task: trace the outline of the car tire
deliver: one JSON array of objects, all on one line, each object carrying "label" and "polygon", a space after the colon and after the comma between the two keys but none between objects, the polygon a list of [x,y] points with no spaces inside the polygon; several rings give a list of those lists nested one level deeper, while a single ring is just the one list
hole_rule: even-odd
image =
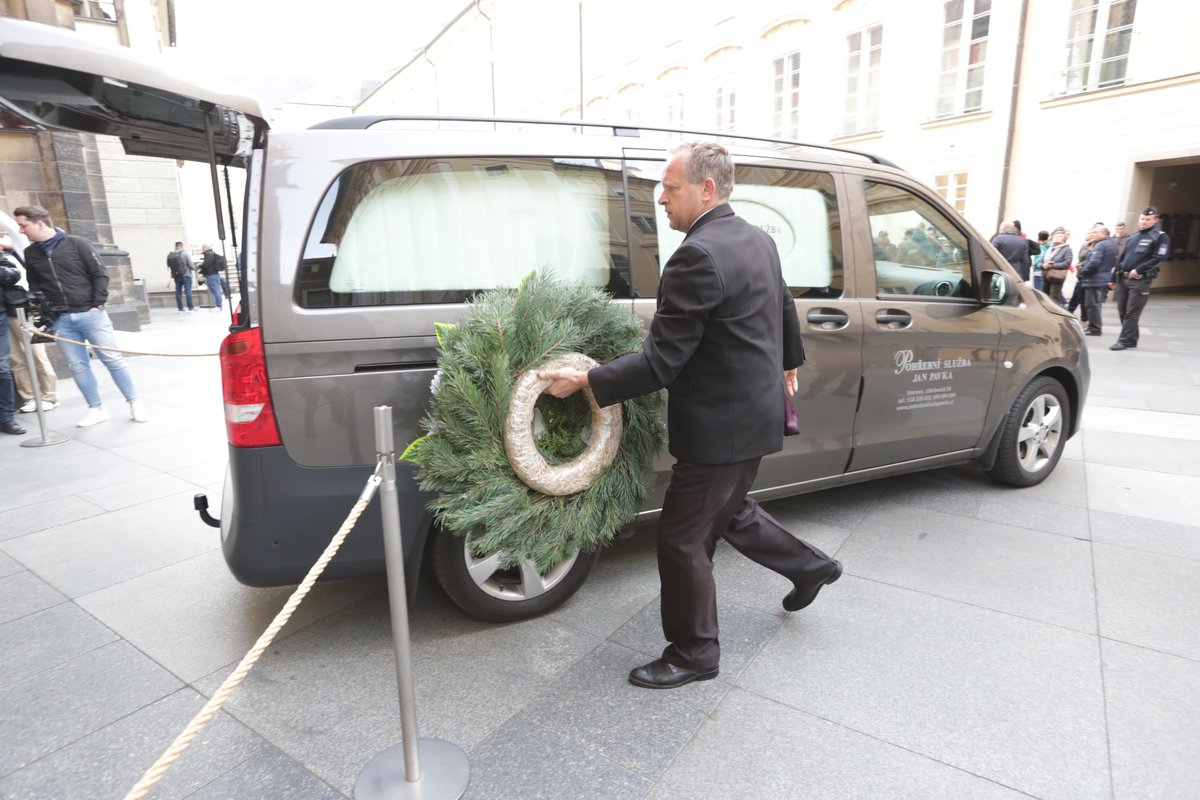
[{"label": "car tire", "polygon": [[480,559],[472,554],[465,538],[444,530],[434,530],[432,558],[434,573],[440,585],[453,602],[469,615],[488,622],[513,622],[543,614],[559,606],[572,596],[584,583],[597,557],[596,552],[580,552],[540,573],[529,561],[517,567],[499,569],[498,552]]},{"label": "car tire", "polygon": [[989,473],[995,480],[1009,485],[1025,487],[1038,484],[1050,474],[1058,463],[1066,443],[1070,410],[1069,399],[1060,382],[1042,375],[1028,384],[1016,399],[1004,422],[996,460]]}]

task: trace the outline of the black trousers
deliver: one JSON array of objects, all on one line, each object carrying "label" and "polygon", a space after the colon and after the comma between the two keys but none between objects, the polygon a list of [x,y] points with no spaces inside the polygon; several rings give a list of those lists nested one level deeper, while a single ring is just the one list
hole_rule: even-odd
[{"label": "black trousers", "polygon": [[662,659],[679,667],[704,670],[718,665],[720,655],[713,558],[717,541],[722,537],[743,555],[791,580],[796,586],[807,587],[827,573],[832,558],[793,536],[753,500],[746,496],[757,474],[761,458],[730,464],[711,465],[676,462],[658,525],[657,548],[661,588],[661,613],[664,634],[669,643],[663,652]]},{"label": "black trousers", "polygon": [[1117,341],[1128,346],[1136,346],[1140,335],[1139,322],[1143,310],[1149,299],[1151,281],[1143,277],[1137,280],[1122,276],[1117,283],[1114,296],[1122,328]]},{"label": "black trousers", "polygon": [[1101,307],[1108,288],[1102,287],[1084,287],[1083,316],[1087,321],[1087,331],[1099,335],[1102,331]]}]

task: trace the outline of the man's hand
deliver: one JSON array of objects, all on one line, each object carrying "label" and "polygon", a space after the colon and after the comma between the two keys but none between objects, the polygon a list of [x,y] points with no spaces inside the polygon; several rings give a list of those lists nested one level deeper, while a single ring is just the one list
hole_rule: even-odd
[{"label": "man's hand", "polygon": [[1131,279],[1136,280],[1140,279],[1141,276],[1137,270],[1133,268],[1128,274]]},{"label": "man's hand", "polygon": [[557,398],[564,399],[581,389],[589,387],[588,373],[574,368],[563,368],[552,370],[539,370],[538,375],[539,379],[552,381],[546,392]]},{"label": "man's hand", "polygon": [[798,388],[797,369],[793,368],[785,371],[785,389],[788,397],[793,397]]}]

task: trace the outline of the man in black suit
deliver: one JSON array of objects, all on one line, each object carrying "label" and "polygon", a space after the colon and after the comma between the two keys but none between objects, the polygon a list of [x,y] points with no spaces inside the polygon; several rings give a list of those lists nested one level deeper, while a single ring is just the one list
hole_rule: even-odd
[{"label": "man in black suit", "polygon": [[840,578],[842,564],[794,537],[747,495],[763,456],[782,449],[785,404],[797,389],[796,370],[804,361],[798,315],[783,278],[777,248],[768,234],[736,216],[727,202],[733,187],[734,167],[728,152],[717,144],[689,143],[674,150],[664,173],[661,199],[672,228],[687,234],[667,263],[660,284],[657,309],[641,352],[627,355],[585,372],[572,369],[543,371],[540,377],[554,381],[546,390],[560,399],[588,386],[602,407],[666,387],[668,391],[669,450],[676,460],[657,529],[663,629],[669,642],[661,658],[630,672],[630,682],[649,688],[671,688],[717,677],[719,665],[717,612],[712,559],[718,537],[723,537],[742,554],[790,579],[794,587],[782,603],[791,612],[811,604],[821,587]]}]

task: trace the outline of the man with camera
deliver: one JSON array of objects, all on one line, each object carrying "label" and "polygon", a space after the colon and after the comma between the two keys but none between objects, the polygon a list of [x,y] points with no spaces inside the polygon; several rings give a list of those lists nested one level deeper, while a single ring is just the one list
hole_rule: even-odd
[{"label": "man with camera", "polygon": [[96,346],[96,355],[102,361],[128,403],[131,418],[138,423],[150,420],[143,403],[138,397],[130,372],[121,353],[116,350],[116,340],[111,320],[104,307],[107,299],[108,274],[92,246],[83,238],[66,234],[63,230],[55,227],[46,209],[39,206],[24,206],[14,210],[13,215],[21,232],[31,241],[25,256],[30,293],[43,292],[45,310],[55,315],[54,334],[68,340],[58,342],[76,383],[88,404],[88,411],[76,424],[81,428],[108,421],[109,415],[103,404],[96,379],[91,369],[86,342]]}]

